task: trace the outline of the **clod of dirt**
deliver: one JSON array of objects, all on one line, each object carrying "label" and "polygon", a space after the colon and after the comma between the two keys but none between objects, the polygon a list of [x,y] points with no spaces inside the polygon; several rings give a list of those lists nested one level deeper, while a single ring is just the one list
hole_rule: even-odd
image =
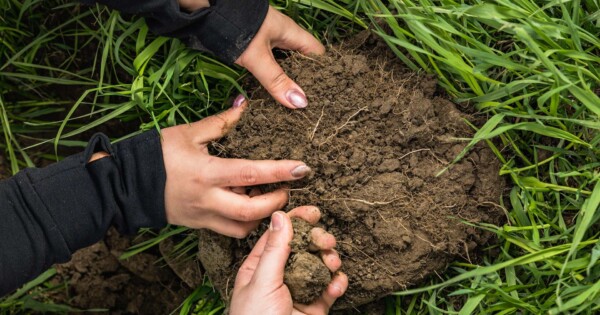
[{"label": "clod of dirt", "polygon": [[294,231],[294,235],[292,240],[290,243],[292,253],[296,253],[304,251],[308,251],[311,240],[310,232],[312,227],[309,223],[301,219],[297,218],[292,218],[291,220],[293,227]]},{"label": "clod of dirt", "polygon": [[324,264],[320,258],[313,254],[306,252],[300,252],[292,255],[285,269],[284,282],[290,291],[293,301],[304,304],[309,304],[319,297],[323,291],[331,281],[331,275],[329,270]]},{"label": "clod of dirt", "polygon": [[298,218],[291,218],[294,231],[294,235],[290,245],[292,254],[288,260],[285,270],[284,279],[284,283],[288,286],[293,300],[298,303],[309,304],[314,301],[327,286],[331,280],[330,271],[319,257],[307,252],[310,250],[312,226],[307,222]]},{"label": "clod of dirt", "polygon": [[[483,145],[476,146],[459,162],[440,174],[466,145],[457,139],[472,136],[473,132],[463,120],[469,116],[462,113],[448,100],[435,96],[435,82],[426,77],[407,70],[397,63],[397,58],[388,59],[389,53],[368,45],[354,50],[332,49],[325,56],[317,58],[292,55],[282,65],[287,74],[303,88],[309,98],[309,107],[299,110],[289,110],[276,103],[264,89],[258,88],[251,96],[250,104],[237,126],[212,149],[224,157],[254,159],[293,159],[303,161],[313,169],[314,175],[307,179],[291,183],[289,209],[303,205],[315,205],[321,209],[323,227],[336,237],[343,262],[342,269],[349,277],[349,290],[334,304],[334,309],[351,309],[386,295],[421,283],[430,275],[443,272],[449,263],[458,259],[470,261],[475,255],[476,248],[489,240],[491,235],[467,223],[499,223],[504,216],[497,205],[504,185],[498,175],[499,165],[491,151]],[[243,240],[230,240],[206,231],[200,234],[200,257],[208,275],[225,299],[229,298],[237,269],[260,235],[260,231]],[[307,272],[304,281],[311,281]],[[218,251],[218,256],[208,251]]]}]

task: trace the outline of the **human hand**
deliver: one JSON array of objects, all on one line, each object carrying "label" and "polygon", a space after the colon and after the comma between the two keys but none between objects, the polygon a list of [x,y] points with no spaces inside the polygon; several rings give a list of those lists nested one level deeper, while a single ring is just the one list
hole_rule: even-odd
[{"label": "human hand", "polygon": [[198,122],[166,128],[161,131],[163,156],[166,171],[165,204],[167,221],[172,224],[187,226],[193,228],[208,228],[218,233],[237,238],[242,238],[257,227],[261,219],[280,209],[288,202],[288,192],[283,188],[262,195],[257,189],[246,195],[246,186],[250,186],[301,179],[311,172],[310,168],[300,161],[285,160],[273,161],[254,161],[238,159],[227,159],[211,156],[208,152],[207,146],[211,141],[221,138],[232,128],[239,119],[246,104],[243,97],[238,97],[232,108],[220,114],[205,118]]},{"label": "human hand", "polygon": [[235,62],[250,71],[267,91],[279,102],[285,106],[293,109],[306,107],[308,103],[305,93],[297,84],[286,75],[275,59],[272,50],[274,48],[296,50],[303,54],[323,54],[325,50],[324,46],[313,36],[298,25],[290,18],[270,6],[268,12],[261,27],[246,49]]},{"label": "human hand", "polygon": [[[291,249],[289,244],[293,237],[293,229],[290,217],[298,217],[314,224],[320,219],[320,213],[317,208],[307,206],[294,209],[287,214],[279,211],[272,214],[269,230],[265,232],[241,266],[236,278],[231,301],[230,314],[234,315],[243,314],[296,314],[308,314],[315,315],[328,313],[335,300],[344,294],[348,286],[348,279],[345,274],[338,272],[320,297],[310,305],[293,304],[289,289],[284,283],[284,271]],[[341,267],[341,260],[333,248],[335,244],[335,237],[321,229],[316,228],[311,231],[312,245],[320,249],[323,262],[333,273]]]}]

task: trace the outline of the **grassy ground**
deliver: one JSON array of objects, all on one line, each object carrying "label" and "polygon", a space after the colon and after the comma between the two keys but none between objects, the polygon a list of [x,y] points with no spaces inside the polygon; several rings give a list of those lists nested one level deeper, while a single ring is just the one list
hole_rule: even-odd
[{"label": "grassy ground", "polygon": [[[333,42],[369,26],[390,45],[400,60],[416,71],[426,71],[438,75],[440,84],[455,101],[468,104],[488,120],[467,143],[486,141],[504,164],[499,175],[505,176],[511,185],[506,199],[497,201],[506,211],[508,222],[503,226],[480,226],[497,234],[501,242],[487,250],[483,262],[479,266],[457,261],[443,277],[434,279],[425,286],[397,293],[386,301],[388,314],[441,313],[455,314],[486,313],[596,313],[600,302],[600,244],[597,221],[600,217],[600,119],[600,2],[596,0],[570,1],[499,0],[495,1],[305,0],[286,2],[278,0],[274,3],[323,40]],[[245,75],[240,69],[228,67],[210,58],[186,49],[180,42],[151,36],[141,19],[125,17],[101,7],[83,8],[71,2],[59,0],[0,0],[0,131],[6,140],[0,144],[13,171],[64,155],[68,147],[82,147],[85,132],[92,128],[108,126],[116,120],[128,122],[144,130],[196,120],[224,108],[240,88],[236,82]],[[0,301],[0,308],[25,307],[27,294]],[[196,303],[204,296],[200,290],[185,305],[195,312],[210,311],[212,306],[201,308]],[[117,134],[120,139],[134,134]]]}]

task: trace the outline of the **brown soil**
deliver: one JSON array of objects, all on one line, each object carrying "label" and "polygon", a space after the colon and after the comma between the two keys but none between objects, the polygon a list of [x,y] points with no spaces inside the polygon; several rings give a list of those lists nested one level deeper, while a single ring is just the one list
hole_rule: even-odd
[{"label": "brown soil", "polygon": [[[487,148],[479,145],[447,171],[437,176],[464,147],[465,143],[455,139],[472,136],[472,132],[463,119],[470,119],[446,99],[435,96],[435,81],[407,70],[386,58],[386,53],[368,43],[356,50],[332,49],[325,57],[311,58],[294,55],[283,63],[283,68],[306,91],[310,103],[307,109],[293,111],[276,104],[264,89],[258,88],[251,96],[252,100],[241,121],[224,140],[214,145],[214,149],[226,157],[254,159],[293,159],[305,161],[315,172],[309,179],[291,184],[289,209],[302,205],[316,205],[322,210],[323,217],[320,224],[337,238],[339,252],[343,261],[342,270],[349,276],[350,286],[345,296],[336,302],[334,309],[347,309],[367,303],[390,293],[422,283],[429,275],[442,272],[454,259],[470,260],[476,248],[489,240],[490,235],[464,222],[501,222],[503,215],[496,205],[500,197],[503,185],[498,175],[499,164]],[[257,233],[242,241],[229,239],[207,231],[200,231],[199,257],[213,283],[222,293],[225,299],[229,298],[237,269],[261,233]],[[305,273],[305,281],[311,281],[310,270]],[[300,253],[294,253],[290,262],[294,260]]]},{"label": "brown soil", "polygon": [[66,290],[54,291],[47,297],[57,303],[66,304],[83,310],[92,309],[104,309],[111,314],[168,314],[177,308],[192,291],[189,287],[182,285],[181,280],[168,268],[162,268],[158,262],[162,255],[149,251],[138,254],[126,260],[119,260],[118,257],[133,244],[132,237],[121,236],[113,228],[108,234],[105,240],[78,251],[74,254],[71,261],[65,264],[57,265],[57,276],[51,280],[54,284],[67,283]]},{"label": "brown soil", "polygon": [[293,300],[305,304],[309,304],[319,297],[321,292],[325,289],[331,280],[330,271],[323,262],[316,254],[310,253],[310,232],[312,227],[309,223],[297,218],[293,218],[292,222],[294,229],[294,236],[290,244],[292,253],[288,261],[285,271],[284,283],[288,286]]}]

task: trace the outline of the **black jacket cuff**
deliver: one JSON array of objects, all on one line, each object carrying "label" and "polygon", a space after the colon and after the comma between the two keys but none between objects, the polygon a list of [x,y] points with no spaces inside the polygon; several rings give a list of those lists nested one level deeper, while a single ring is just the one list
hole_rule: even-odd
[{"label": "black jacket cuff", "polygon": [[[155,18],[148,18],[147,22],[151,30],[161,35],[179,38],[185,42],[190,48],[210,52],[226,63],[233,64],[245,50],[260,28],[266,16],[269,6],[268,0],[212,0],[209,8],[202,9],[192,13],[181,12],[177,4],[171,6],[170,10],[175,10],[176,20],[163,19],[159,15]],[[164,23],[171,23],[170,27]]]},{"label": "black jacket cuff", "polygon": [[269,6],[268,0],[210,0],[210,7],[202,9],[189,13],[182,11],[177,0],[147,0],[143,1],[131,0],[80,0],[89,4],[96,2],[101,3],[125,13],[138,14],[145,17],[148,26],[155,34],[178,38],[194,49],[210,52],[222,61],[231,64],[243,53],[260,28],[266,16]]},{"label": "black jacket cuff", "polygon": [[[60,162],[41,169],[27,169],[0,183],[0,230],[2,234],[0,241],[0,297],[39,274],[53,264],[67,261],[75,251],[101,240],[110,226],[115,224],[122,233],[134,233],[141,227],[159,228],[166,225],[164,194],[166,179],[160,140],[157,131],[151,131],[112,146],[105,135],[99,134],[93,137],[84,153],[69,157]],[[98,151],[108,152],[111,156],[88,163],[92,154]]]},{"label": "black jacket cuff", "polygon": [[[29,169],[22,172],[28,179],[22,184],[29,184],[52,219],[53,223],[69,249],[69,253],[63,253],[61,261],[73,252],[101,240],[110,226],[114,224],[120,232],[130,234],[136,233],[140,228],[161,228],[167,224],[164,203],[164,192],[166,177],[158,131],[150,131],[121,142],[113,146],[105,135],[97,134],[92,137],[85,152],[71,157],[43,169]],[[87,163],[92,154],[99,151],[105,151],[112,156]],[[59,241],[56,235],[47,239]]]}]

